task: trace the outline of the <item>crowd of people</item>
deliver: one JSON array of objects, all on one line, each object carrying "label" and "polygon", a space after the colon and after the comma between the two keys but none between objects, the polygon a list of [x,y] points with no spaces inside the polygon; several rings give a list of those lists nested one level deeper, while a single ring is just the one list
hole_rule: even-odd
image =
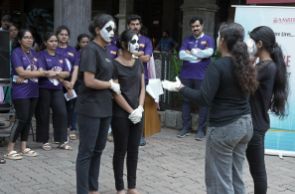
[{"label": "crowd of people", "polygon": [[[14,43],[11,55],[12,81],[12,99],[15,110],[16,122],[12,130],[5,158],[18,161],[24,157],[35,157],[39,154],[27,145],[29,131],[33,114],[36,119],[36,140],[41,143],[41,148],[47,151],[52,149],[49,130],[51,114],[53,127],[53,140],[59,149],[72,150],[68,139],[76,140],[79,136],[79,148],[76,162],[77,194],[99,194],[99,176],[101,156],[105,147],[110,126],[112,130],[114,141],[113,166],[116,194],[140,194],[136,187],[136,176],[139,146],[145,144],[143,132],[144,123],[149,117],[146,113],[145,98],[149,97],[144,90],[151,75],[148,63],[153,55],[152,41],[141,33],[142,21],[139,15],[130,15],[127,19],[127,28],[117,37],[115,20],[111,15],[101,14],[94,17],[89,26],[90,35],[84,34],[78,35],[76,48],[69,46],[70,30],[65,26],[59,26],[55,32],[48,32],[43,38],[43,42],[38,53],[35,49],[33,33],[28,29],[18,30],[12,23],[2,22],[1,30],[9,30],[11,39]],[[249,33],[254,45],[251,54],[244,40],[245,33],[243,27],[236,23],[225,23],[220,26],[215,50],[215,40],[203,32],[204,20],[200,17],[192,17],[189,23],[192,34],[183,40],[178,56],[183,62],[180,74],[175,81],[164,80],[162,84],[164,89],[180,93],[184,96],[182,112],[183,126],[176,136],[182,138],[189,134],[192,126],[191,115],[191,101],[199,105],[199,122],[195,139],[202,140],[206,137],[205,172],[205,181],[208,194],[244,194],[243,169],[244,159],[248,159],[250,171],[254,181],[255,194],[267,194],[267,178],[264,160],[264,136],[270,125],[268,110],[279,116],[284,117],[288,93],[288,84],[286,67],[281,49],[271,28],[264,26],[257,27]],[[170,51],[166,46],[170,44],[173,49],[177,45],[165,34],[159,46]],[[125,157],[127,170],[127,191],[123,179]],[[222,56],[214,61],[210,59],[216,49]],[[15,143],[20,136],[20,152],[15,151]]]}]

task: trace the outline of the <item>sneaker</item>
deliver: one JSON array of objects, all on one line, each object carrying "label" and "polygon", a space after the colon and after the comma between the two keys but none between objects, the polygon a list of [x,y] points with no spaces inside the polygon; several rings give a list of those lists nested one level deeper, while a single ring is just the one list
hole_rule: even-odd
[{"label": "sneaker", "polygon": [[140,142],[140,146],[145,146],[146,144],[145,138],[143,137],[141,137]]},{"label": "sneaker", "polygon": [[205,138],[205,134],[201,132],[202,133],[196,133],[195,138],[195,140],[199,141],[203,141]]},{"label": "sneaker", "polygon": [[188,131],[189,130],[183,129],[179,131],[177,135],[178,138],[182,138],[189,135],[190,132]]}]

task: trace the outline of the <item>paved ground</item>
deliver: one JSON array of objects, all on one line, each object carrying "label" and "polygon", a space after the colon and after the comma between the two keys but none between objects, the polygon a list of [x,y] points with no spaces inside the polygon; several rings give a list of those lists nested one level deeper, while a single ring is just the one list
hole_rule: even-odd
[{"label": "paved ground", "polygon": [[[148,143],[145,147],[140,148],[140,159],[138,167],[138,178],[137,185],[142,194],[205,194],[204,175],[204,142],[198,142],[194,140],[192,136],[180,139],[176,138],[176,130],[162,129],[161,133],[147,139]],[[39,152],[39,156],[35,158],[25,158],[20,161],[7,161],[7,163],[0,166],[0,194],[8,193],[37,194],[66,194],[75,193],[75,160],[77,152],[78,141],[71,142],[75,150],[71,151],[67,151],[56,149],[49,151],[42,151],[37,144],[33,144],[32,148]],[[281,159],[274,156],[267,156],[266,161],[269,180],[269,194],[295,194],[295,158],[287,158]],[[103,155],[100,178],[100,187],[101,194],[115,194],[113,175],[111,161],[113,150],[113,143],[108,143]],[[245,173],[245,180],[247,187],[247,193],[253,193],[253,185],[246,166]],[[0,146],[0,152],[4,152],[6,148]]]}]

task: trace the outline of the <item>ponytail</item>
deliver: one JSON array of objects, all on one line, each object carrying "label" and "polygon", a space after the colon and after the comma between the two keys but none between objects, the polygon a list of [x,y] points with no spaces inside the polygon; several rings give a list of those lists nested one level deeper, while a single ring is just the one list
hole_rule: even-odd
[{"label": "ponytail", "polygon": [[281,48],[277,43],[275,43],[272,50],[271,57],[274,62],[275,63],[277,68],[274,86],[273,91],[273,98],[272,98],[270,110],[278,116],[282,118],[282,117],[286,116],[286,107],[289,90],[288,85],[288,78],[286,66]]},{"label": "ponytail", "polygon": [[256,79],[256,72],[254,67],[250,63],[249,55],[247,51],[247,46],[243,41],[239,40],[234,44],[232,48],[231,53],[233,57],[233,61],[235,65],[235,68],[234,72],[237,79],[242,90],[245,94],[253,94],[256,90],[258,86],[258,83]]}]

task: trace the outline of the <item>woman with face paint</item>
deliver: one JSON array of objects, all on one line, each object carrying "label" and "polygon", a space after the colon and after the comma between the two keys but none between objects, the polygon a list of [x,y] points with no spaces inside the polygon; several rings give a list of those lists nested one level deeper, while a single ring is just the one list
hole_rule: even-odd
[{"label": "woman with face paint", "polygon": [[121,88],[121,94],[115,94],[114,97],[115,102],[114,105],[112,121],[112,126],[114,141],[114,148],[113,163],[115,182],[115,186],[118,194],[125,194],[123,177],[124,161],[127,152],[127,162],[126,160],[127,170],[128,194],[140,194],[136,189],[136,175],[138,156],[138,151],[143,125],[142,119],[144,99],[145,97],[145,91],[144,68],[140,60],[133,57],[138,52],[139,46],[138,42],[139,38],[135,33],[130,30],[125,30],[120,37],[120,46],[122,50],[121,55],[114,60],[114,79],[118,80]]},{"label": "woman with face paint", "polygon": [[247,144],[251,139],[253,131],[252,121],[250,113],[249,95],[254,93],[258,85],[254,68],[250,62],[246,44],[243,42],[244,34],[244,29],[240,24],[234,23],[223,25],[220,29],[220,36],[218,39],[218,49],[221,54],[221,58],[210,64],[207,69],[205,78],[201,85],[200,90],[195,90],[181,84],[179,80],[175,82],[163,81],[163,87],[171,91],[180,91],[180,93],[197,103],[206,106],[210,108],[208,134],[207,135],[205,162],[205,174],[207,194],[245,194],[245,188],[243,180],[243,165],[245,158]]},{"label": "woman with face paint", "polygon": [[[38,77],[46,76],[46,72],[39,70],[39,61],[36,54],[32,48],[33,44],[33,37],[31,31],[24,29],[19,32],[17,38],[17,47],[13,50],[11,58],[12,68],[13,81],[12,86],[12,97],[14,106],[16,113],[16,122],[11,132],[10,141],[8,145],[8,152],[6,158],[14,160],[22,159],[22,156],[30,156],[32,157],[37,156],[37,153],[29,148],[27,148],[27,143],[31,121],[39,95],[38,88]],[[19,136],[21,136],[21,151],[19,155],[14,149],[15,143]]]},{"label": "woman with face paint", "polygon": [[269,110],[276,115],[280,117],[284,117],[286,113],[286,110],[285,106],[287,102],[288,92],[288,77],[282,51],[276,40],[275,35],[272,29],[266,26],[260,26],[251,31],[249,35],[254,42],[254,47],[257,48],[252,50],[257,51],[255,55],[259,60],[255,67],[257,72],[257,78],[259,82],[258,90],[251,96],[250,101],[253,123],[254,132],[251,140],[248,145],[247,152],[247,157],[249,164],[250,172],[254,181],[254,194],[267,194],[267,178],[264,157],[264,142],[265,134],[270,127]]},{"label": "woman with face paint", "polygon": [[36,130],[37,142],[42,142],[42,149],[47,151],[53,149],[49,141],[50,109],[52,109],[52,117],[54,133],[54,141],[59,143],[59,148],[67,150],[72,150],[71,146],[68,145],[67,140],[67,124],[66,120],[67,118],[66,107],[64,98],[62,85],[62,81],[69,76],[69,70],[65,61],[64,58],[56,53],[57,45],[57,36],[53,33],[47,33],[44,37],[43,44],[45,48],[39,54],[40,65],[42,69],[51,72],[52,76],[47,78],[40,79],[39,84],[39,91],[40,95],[36,111],[36,120],[37,126]]},{"label": "woman with face paint", "polygon": [[[64,26],[59,26],[56,30],[56,35],[58,39],[58,46],[56,50],[57,54],[58,54],[64,57],[69,70],[70,70],[70,77],[67,79],[63,81],[64,91],[70,96],[74,95],[73,94],[73,90],[75,86],[77,80],[79,67],[77,61],[76,63],[77,59],[76,49],[73,47],[69,46],[69,43],[70,31],[68,27],[63,25]],[[71,99],[73,100],[66,101],[67,113],[67,123],[70,134],[76,134],[77,129],[76,124],[76,113],[74,112],[76,101],[76,99]]]},{"label": "woman with face paint", "polygon": [[76,165],[77,189],[77,194],[98,194],[99,187],[98,182],[101,155],[105,146],[109,127],[112,115],[112,91],[116,93],[120,94],[120,87],[118,83],[113,82],[112,78],[113,72],[113,64],[107,51],[106,46],[110,43],[112,38],[114,35],[115,25],[113,17],[107,14],[103,14],[95,17],[89,26],[89,30],[94,38],[81,52],[80,70],[79,79],[81,81],[81,85],[79,89],[79,93],[76,110],[78,115],[79,137],[80,139],[79,148]]}]

